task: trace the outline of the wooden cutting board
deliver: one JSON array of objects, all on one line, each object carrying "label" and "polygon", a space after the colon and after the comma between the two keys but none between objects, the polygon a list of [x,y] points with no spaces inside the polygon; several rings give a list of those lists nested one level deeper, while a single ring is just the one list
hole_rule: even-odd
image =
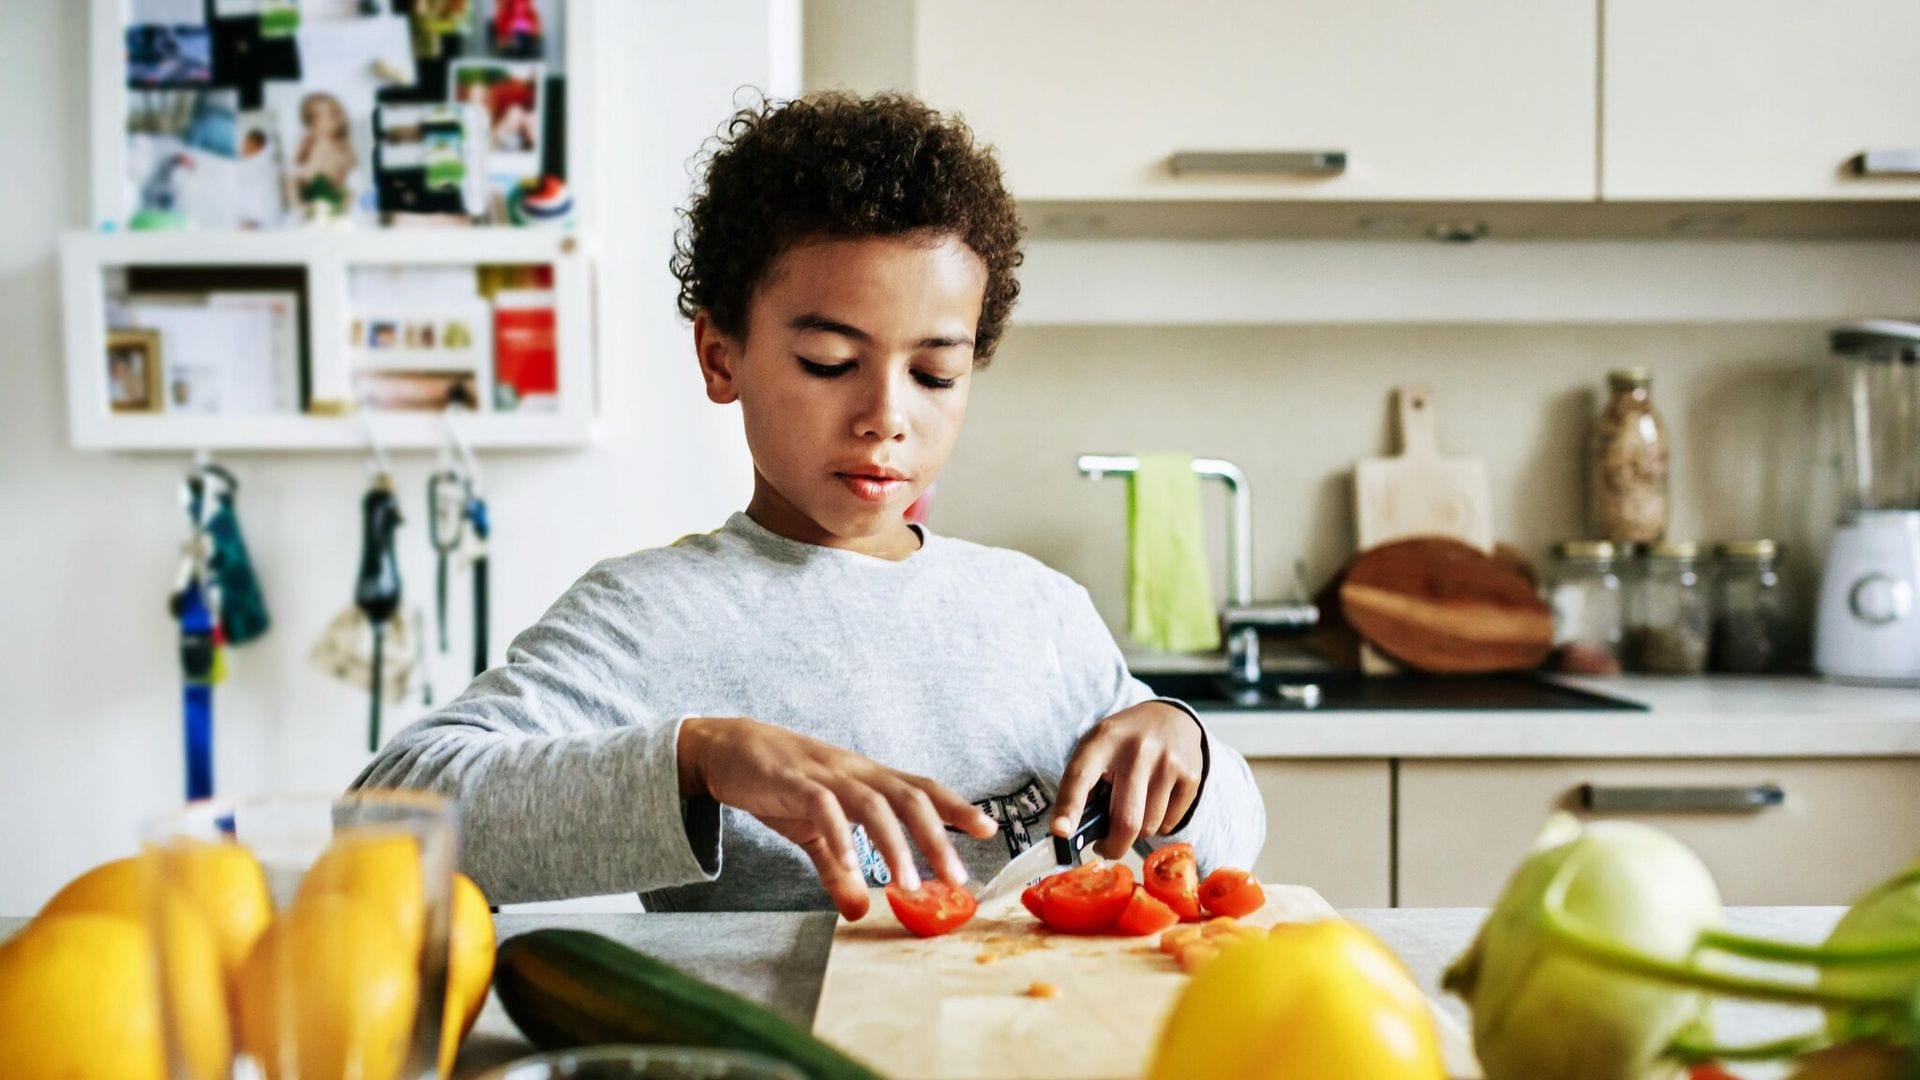
[{"label": "wooden cutting board", "polygon": [[[1493,547],[1490,488],[1485,462],[1475,459],[1441,457],[1437,442],[1436,406],[1430,388],[1414,385],[1393,388],[1393,408],[1400,449],[1399,456],[1364,460],[1356,464],[1354,502],[1358,551],[1364,552],[1385,543],[1417,536],[1440,536],[1458,540],[1490,553]],[[1362,644],[1360,653],[1361,669],[1368,674],[1390,674],[1400,669],[1371,646]]]},{"label": "wooden cutting board", "polygon": [[1493,546],[1490,487],[1485,463],[1476,459],[1441,457],[1437,443],[1436,404],[1425,386],[1401,386],[1394,389],[1394,405],[1400,444],[1399,456],[1364,460],[1357,464],[1355,474],[1355,507],[1358,548],[1363,551],[1393,540],[1425,535],[1450,536],[1489,553]]},{"label": "wooden cutting board", "polygon": [[[1129,1080],[1144,1076],[1166,1017],[1186,982],[1174,961],[1156,950],[1157,938],[1097,938],[1046,933],[1011,894],[985,906],[968,925],[945,937],[917,939],[900,927],[882,893],[875,892],[872,912],[858,923],[838,922],[814,1024],[815,1034],[855,1055],[895,1080]],[[1315,890],[1303,886],[1267,885],[1267,905],[1243,922],[1258,925],[1336,917],[1335,911]],[[1435,1005],[1434,1012],[1450,1077],[1475,1080],[1481,1075],[1465,1031]],[[1026,997],[1024,991],[1036,981],[1054,984],[1060,993],[1051,999]]]}]

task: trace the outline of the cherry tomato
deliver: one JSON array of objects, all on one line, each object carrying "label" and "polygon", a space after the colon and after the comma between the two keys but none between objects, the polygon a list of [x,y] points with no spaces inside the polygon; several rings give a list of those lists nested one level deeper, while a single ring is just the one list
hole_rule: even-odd
[{"label": "cherry tomato", "polygon": [[885,889],[889,904],[903,926],[916,935],[923,937],[939,936],[948,933],[969,921],[977,910],[977,899],[965,889],[959,889],[937,879],[929,879],[917,890],[910,892],[891,884]]},{"label": "cherry tomato", "polygon": [[1021,896],[1022,905],[1036,918],[1042,918],[1041,903],[1041,882],[1035,882],[1024,889]]},{"label": "cherry tomato", "polygon": [[1149,936],[1179,924],[1179,916],[1174,910],[1142,889],[1137,889],[1115,923],[1117,933],[1130,936]]},{"label": "cherry tomato", "polygon": [[1691,1080],[1740,1080],[1739,1077],[1715,1063],[1701,1063],[1691,1067],[1689,1075]]},{"label": "cherry tomato", "polygon": [[1135,892],[1131,870],[1119,863],[1099,863],[1085,865],[1050,876],[1037,883],[1039,917],[1049,928],[1072,933],[1099,933],[1111,930]]},{"label": "cherry tomato", "polygon": [[1175,843],[1157,849],[1146,858],[1143,867],[1143,884],[1148,893],[1174,911],[1181,921],[1189,922],[1198,921],[1202,915],[1198,891],[1198,877],[1194,853],[1190,843]]},{"label": "cherry tomato", "polygon": [[1199,901],[1207,911],[1218,916],[1242,917],[1258,911],[1265,903],[1264,890],[1248,871],[1231,868],[1220,868],[1211,873],[1199,887]]}]

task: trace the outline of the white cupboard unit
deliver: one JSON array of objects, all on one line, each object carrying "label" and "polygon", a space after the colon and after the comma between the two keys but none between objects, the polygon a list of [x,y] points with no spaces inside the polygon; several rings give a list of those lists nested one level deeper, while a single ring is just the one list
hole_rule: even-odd
[{"label": "white cupboard unit", "polygon": [[1266,810],[1266,837],[1263,852],[1253,868],[1261,881],[1310,884],[1332,903],[1344,907],[1386,907],[1391,905],[1391,764],[1385,760],[1257,760],[1249,763]]},{"label": "white cupboard unit", "polygon": [[935,107],[957,111],[1001,152],[1012,191],[1023,200],[1590,200],[1595,194],[1596,17],[1593,0],[1372,0],[1338,4],[1317,0],[1223,0],[1196,6],[1145,0],[972,0],[924,0],[913,8],[911,87]]},{"label": "white cupboard unit", "polygon": [[1691,0],[1683,5],[1654,0],[1604,0],[1601,197],[1611,200],[1911,200],[1920,197],[1920,62],[1914,51],[1920,36],[1920,5],[1910,0]]}]

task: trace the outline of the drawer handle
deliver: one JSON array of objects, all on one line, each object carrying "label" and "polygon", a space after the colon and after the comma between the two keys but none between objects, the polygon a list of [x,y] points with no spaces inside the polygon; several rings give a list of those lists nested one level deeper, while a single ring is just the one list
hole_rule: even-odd
[{"label": "drawer handle", "polygon": [[1847,164],[1850,171],[1856,176],[1920,176],[1920,148],[1898,149],[1868,149],[1850,159]]},{"label": "drawer handle", "polygon": [[1343,150],[1309,150],[1305,151],[1177,151],[1170,156],[1170,170],[1177,176],[1199,173],[1226,173],[1250,175],[1283,174],[1324,177],[1337,176],[1346,170],[1347,152]]},{"label": "drawer handle", "polygon": [[1686,812],[1754,813],[1785,803],[1785,792],[1779,785],[1772,783],[1720,786],[1605,786],[1588,783],[1579,787],[1579,803],[1582,810],[1601,813],[1653,813]]}]

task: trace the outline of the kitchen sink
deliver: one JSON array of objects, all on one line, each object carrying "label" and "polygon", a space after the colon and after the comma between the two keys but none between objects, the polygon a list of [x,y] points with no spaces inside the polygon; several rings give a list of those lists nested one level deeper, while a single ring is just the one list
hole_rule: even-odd
[{"label": "kitchen sink", "polygon": [[1135,673],[1158,694],[1182,700],[1201,711],[1455,711],[1478,710],[1511,711],[1648,711],[1643,704],[1563,685],[1535,675],[1461,676],[1365,676],[1355,672],[1267,672],[1256,692],[1234,687],[1222,673]]}]

